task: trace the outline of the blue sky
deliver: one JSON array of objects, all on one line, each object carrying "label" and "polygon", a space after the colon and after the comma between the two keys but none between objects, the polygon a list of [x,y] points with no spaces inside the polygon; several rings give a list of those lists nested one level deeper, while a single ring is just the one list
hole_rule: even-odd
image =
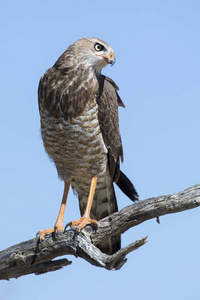
[{"label": "blue sky", "polygon": [[[60,204],[63,190],[63,183],[58,179],[56,170],[44,151],[41,139],[37,98],[37,88],[40,77],[57,59],[71,43],[82,37],[95,36],[104,40],[113,47],[116,57],[116,64],[103,70],[103,73],[111,77],[120,86],[120,95],[127,109],[120,108],[120,128],[123,142],[125,158],[122,169],[134,182],[141,199],[180,191],[199,182],[200,154],[199,116],[200,108],[200,17],[200,1],[154,1],[110,0],[94,1],[21,1],[1,0],[0,9],[1,46],[0,51],[1,62],[0,85],[1,116],[0,121],[1,126],[0,175],[1,186],[0,199],[1,249],[34,237],[38,230],[51,227],[55,222]],[[72,265],[59,271],[39,276],[31,275],[5,282],[0,282],[1,298],[7,300],[74,298],[101,299],[129,297],[131,299],[171,299],[200,299],[199,273],[200,265],[199,208],[177,214],[161,217],[159,226],[154,219],[131,229],[123,235],[123,246],[139,238],[149,234],[148,243],[138,250],[128,255],[128,261],[120,271],[108,271],[94,267],[82,260],[71,256]],[[79,216],[78,201],[70,191],[65,217],[65,222],[75,219]],[[120,209],[132,203],[116,188],[117,197]]]}]

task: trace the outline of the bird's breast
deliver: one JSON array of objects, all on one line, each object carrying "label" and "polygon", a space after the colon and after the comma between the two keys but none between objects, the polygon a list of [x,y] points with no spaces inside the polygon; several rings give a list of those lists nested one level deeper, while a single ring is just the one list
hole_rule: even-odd
[{"label": "bird's breast", "polygon": [[[78,117],[67,120],[61,117],[62,118],[57,119],[51,116],[45,109],[41,109],[41,132],[45,149],[48,154],[55,163],[59,177],[66,182],[70,177],[74,182],[74,187],[78,190],[81,185],[89,184],[92,176],[98,176],[100,184],[102,178],[105,176],[107,164],[107,149],[105,146],[101,132],[98,119],[98,105],[95,100],[88,102],[82,114]],[[76,185],[80,186],[76,187]]]}]

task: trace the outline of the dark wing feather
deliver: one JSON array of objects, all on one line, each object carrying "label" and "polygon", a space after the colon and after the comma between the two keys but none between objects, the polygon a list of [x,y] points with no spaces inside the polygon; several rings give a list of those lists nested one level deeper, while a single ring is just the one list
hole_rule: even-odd
[{"label": "dark wing feather", "polygon": [[108,160],[110,175],[112,180],[117,183],[118,187],[133,201],[138,200],[138,196],[137,192],[135,188],[131,182],[124,173],[120,171],[120,158],[123,163],[123,154],[122,143],[120,134],[119,129],[118,106],[125,107],[117,92],[119,89],[113,80],[102,75],[99,79],[99,93],[97,98],[97,102],[99,106],[98,114],[99,122],[104,142],[108,150]]},{"label": "dark wing feather", "polygon": [[106,76],[105,77],[105,78],[114,88],[117,96],[118,106],[120,106],[124,108],[125,108],[125,106],[118,93],[116,92],[120,89],[119,88],[114,81],[110,78]]},{"label": "dark wing feather", "polygon": [[108,161],[109,165],[110,175],[113,181],[117,182],[119,178],[120,174],[119,166],[120,160],[123,161],[123,152],[121,138],[119,130],[118,105],[124,106],[117,92],[118,86],[109,78],[102,75],[99,79],[99,93],[97,97],[97,102],[99,106],[98,113],[99,122],[101,130],[105,145],[108,150]]},{"label": "dark wing feather", "polygon": [[118,181],[116,183],[118,186],[122,191],[125,194],[133,201],[135,201],[139,200],[139,197],[137,192],[133,184],[132,183],[125,174],[121,171],[120,170],[120,175]]}]

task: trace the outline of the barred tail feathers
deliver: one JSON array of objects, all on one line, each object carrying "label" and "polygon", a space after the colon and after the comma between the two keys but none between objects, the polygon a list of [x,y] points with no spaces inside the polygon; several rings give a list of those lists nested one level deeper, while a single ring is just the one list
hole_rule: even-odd
[{"label": "barred tail feathers", "polygon": [[[101,189],[96,190],[95,193],[93,200],[92,209],[91,207],[90,217],[93,219],[100,220],[109,215],[119,210],[118,209],[115,193],[113,184],[108,171],[105,177],[104,183],[102,184]],[[116,235],[118,236],[113,236],[106,239],[96,246],[103,252],[109,255],[110,255],[118,251],[121,247],[121,239],[120,235]],[[87,202],[87,197],[79,195],[79,203],[81,214],[82,216],[84,213]]]}]

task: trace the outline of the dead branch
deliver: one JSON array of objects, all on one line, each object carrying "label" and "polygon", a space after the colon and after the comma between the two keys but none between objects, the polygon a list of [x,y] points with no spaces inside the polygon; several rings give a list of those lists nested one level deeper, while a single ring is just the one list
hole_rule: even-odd
[{"label": "dead branch", "polygon": [[71,229],[63,233],[47,235],[44,241],[40,242],[38,237],[15,245],[0,252],[0,279],[4,279],[17,278],[21,276],[33,273],[37,275],[57,270],[64,266],[70,265],[72,262],[65,259],[52,260],[56,257],[66,255],[73,255],[76,257],[81,257],[92,264],[109,270],[121,268],[127,260],[125,255],[145,244],[147,237],[142,238],[123,248],[116,253],[110,256],[103,253],[95,246],[101,242],[106,237],[123,233],[129,229],[147,220],[161,216],[166,214],[175,213],[194,208],[200,206],[200,183],[179,193],[151,198],[137,202],[99,221],[97,230],[89,226],[77,234],[75,229]]}]

